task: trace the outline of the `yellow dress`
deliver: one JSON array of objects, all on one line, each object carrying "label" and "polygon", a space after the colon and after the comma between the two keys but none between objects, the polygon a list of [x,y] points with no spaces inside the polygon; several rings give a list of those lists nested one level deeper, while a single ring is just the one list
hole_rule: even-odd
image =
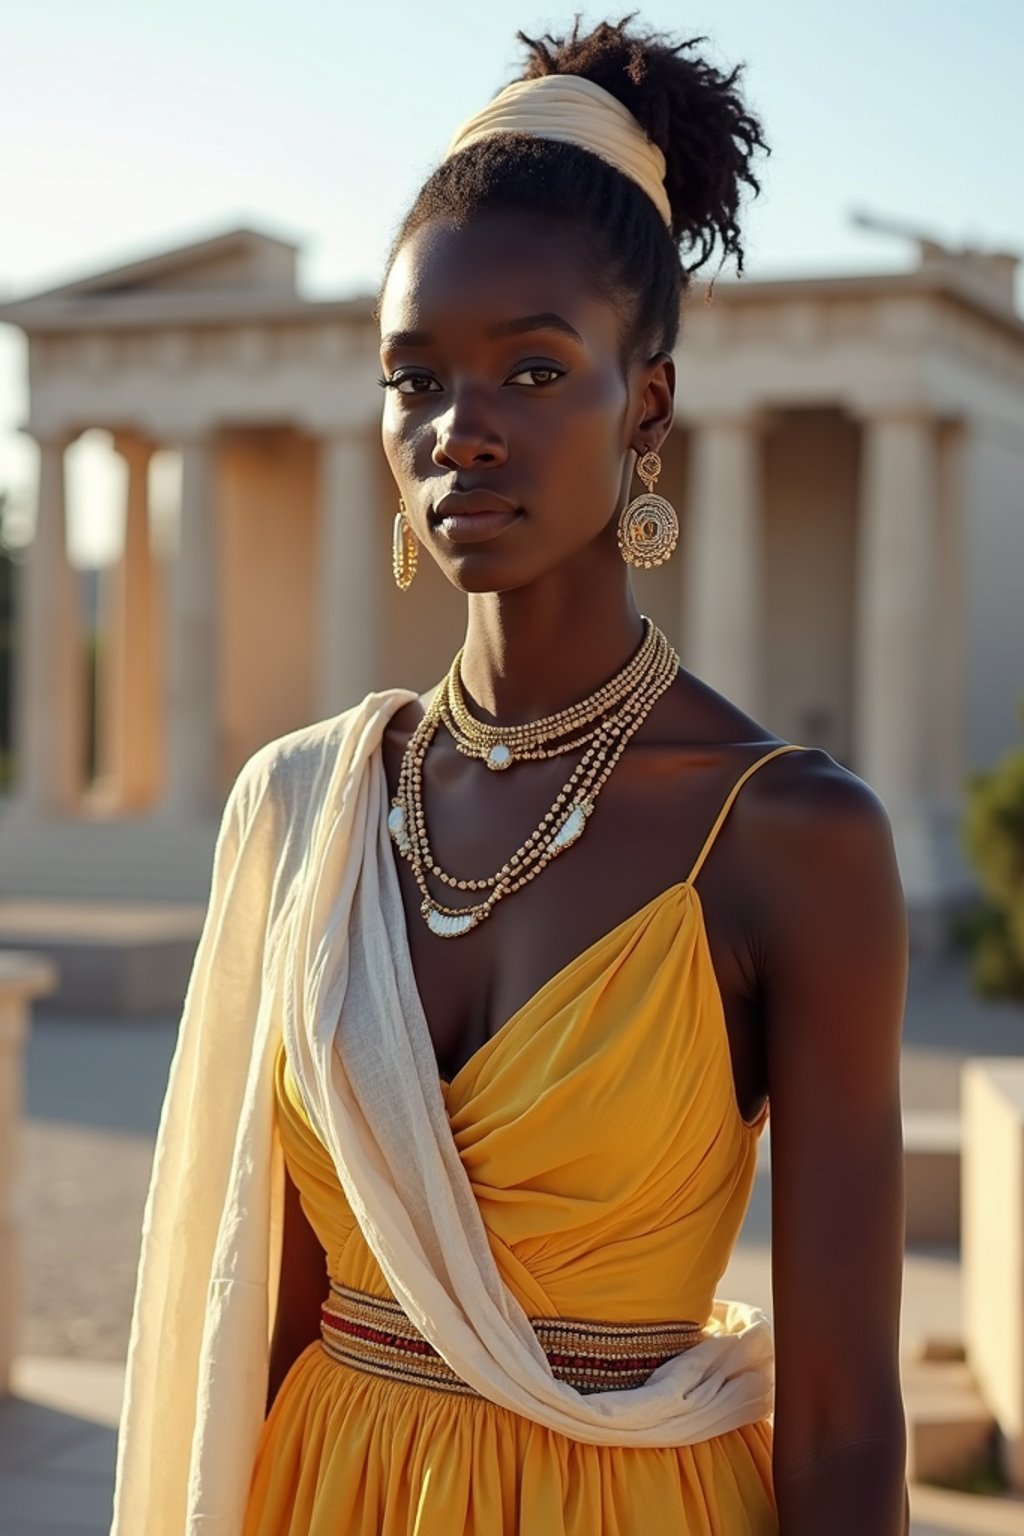
[{"label": "yellow dress", "polygon": [[[714,973],[695,877],[742,782],[778,748],[752,764],[734,785],[687,880],[668,888],[569,963],[504,1024],[443,1088],[452,1134],[481,1210],[501,1275],[528,1315],[624,1322],[651,1319],[706,1320],[748,1207],[767,1104],[755,1123],[743,1121],[736,1102],[724,1009]],[[772,1424],[765,1418],[701,1442],[666,1449],[582,1444],[486,1400],[372,1375],[328,1355],[318,1339],[294,1361],[262,1426],[242,1536],[768,1536],[779,1532],[771,1474]],[[305,1115],[281,1042],[274,1077],[284,1157],[308,1219],[324,1246],[329,1280],[383,1297],[391,1294],[345,1199],[331,1161]]]}]

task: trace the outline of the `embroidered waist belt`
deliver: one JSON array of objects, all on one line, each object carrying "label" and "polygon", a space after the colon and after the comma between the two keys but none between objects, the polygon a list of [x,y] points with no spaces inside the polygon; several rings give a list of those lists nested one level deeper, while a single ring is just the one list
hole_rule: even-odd
[{"label": "embroidered waist belt", "polygon": [[[658,1366],[704,1338],[703,1326],[693,1322],[604,1323],[564,1318],[530,1318],[555,1377],[584,1393],[641,1386]],[[360,1370],[404,1382],[475,1397],[480,1395],[459,1377],[406,1316],[399,1303],[331,1282],[329,1295],[321,1309],[321,1343],[329,1356]]]}]

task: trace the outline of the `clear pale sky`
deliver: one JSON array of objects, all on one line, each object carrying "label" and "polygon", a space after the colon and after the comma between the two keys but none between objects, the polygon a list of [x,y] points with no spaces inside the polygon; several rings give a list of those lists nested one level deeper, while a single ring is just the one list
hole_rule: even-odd
[{"label": "clear pale sky", "polygon": [[[235,0],[179,0],[159,6],[122,0],[7,0],[0,12],[4,97],[0,157],[0,297],[7,299],[246,223],[301,243],[300,286],[310,298],[372,289],[392,229],[457,125],[518,70],[515,31],[563,31],[574,9],[526,0],[331,0],[292,0],[287,6]],[[746,62],[747,99],[762,117],[775,153],[762,167],[765,190],[746,220],[750,275],[904,268],[913,258],[908,244],[855,229],[850,209],[865,207],[948,240],[1024,252],[1024,2],[1017,0],[867,0],[840,7],[817,0],[695,0],[689,5],[650,0],[640,17],[685,36],[708,33],[717,63]],[[14,430],[26,411],[25,348],[19,331],[0,325],[0,488],[30,496],[35,474],[35,449]],[[72,544],[80,561],[109,555],[112,523],[101,456],[83,452],[72,478]],[[618,19],[627,9],[584,8],[587,20]]]}]

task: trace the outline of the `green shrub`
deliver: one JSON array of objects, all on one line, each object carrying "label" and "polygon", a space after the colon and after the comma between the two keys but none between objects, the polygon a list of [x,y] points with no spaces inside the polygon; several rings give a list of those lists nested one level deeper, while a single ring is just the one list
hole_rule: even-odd
[{"label": "green shrub", "polygon": [[[1024,999],[1024,747],[1015,747],[1006,752],[991,769],[974,771],[968,775],[966,812],[963,827],[964,848],[978,876],[985,901],[981,909],[966,921],[960,930],[973,952],[973,980],[978,991],[984,995]],[[1019,715],[1024,725],[1024,700]]]}]

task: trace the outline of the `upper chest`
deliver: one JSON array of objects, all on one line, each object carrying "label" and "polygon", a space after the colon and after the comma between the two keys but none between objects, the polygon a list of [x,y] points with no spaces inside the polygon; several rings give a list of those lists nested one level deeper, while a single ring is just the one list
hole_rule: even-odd
[{"label": "upper chest", "polygon": [[[686,880],[732,784],[758,753],[749,748],[672,750],[638,745],[619,762],[579,840],[551,861],[536,878],[497,904],[491,916],[468,934],[444,940],[429,931],[420,910],[420,892],[407,862],[396,856],[412,966],[440,1068],[451,1074],[573,961],[663,893]],[[451,750],[436,753],[433,773],[424,773],[424,808],[433,857],[453,877],[476,878],[495,873],[535,827],[568,775],[566,760],[526,765],[496,775]],[[739,1098],[758,1099],[761,1055],[750,945],[760,894],[742,870],[744,831],[749,835],[750,806],[741,818],[735,808],[715,839],[714,856],[700,872],[698,913],[726,1020]],[[384,740],[384,766],[390,794],[397,784],[404,740],[398,736]]]}]

